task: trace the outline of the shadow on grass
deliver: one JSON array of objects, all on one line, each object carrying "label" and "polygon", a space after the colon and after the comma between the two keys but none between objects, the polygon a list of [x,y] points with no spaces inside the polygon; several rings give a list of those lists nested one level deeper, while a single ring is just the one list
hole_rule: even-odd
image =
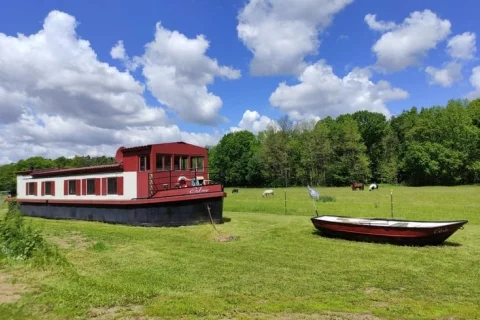
[{"label": "shadow on grass", "polygon": [[227,217],[223,217],[223,222],[226,223],[231,222],[231,218]]},{"label": "shadow on grass", "polygon": [[368,243],[378,244],[383,245],[388,244],[401,247],[459,247],[463,245],[455,242],[446,241],[441,244],[414,245],[413,244],[393,243],[388,240],[383,239],[381,240],[376,240],[364,238],[345,238],[327,235],[318,230],[314,230],[310,233],[315,236],[324,238],[329,239],[333,239],[341,241],[355,242]]}]

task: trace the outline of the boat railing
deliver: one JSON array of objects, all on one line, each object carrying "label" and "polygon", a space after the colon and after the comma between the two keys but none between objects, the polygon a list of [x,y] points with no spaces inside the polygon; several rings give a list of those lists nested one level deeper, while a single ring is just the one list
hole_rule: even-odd
[{"label": "boat railing", "polygon": [[189,169],[169,170],[153,172],[149,173],[148,182],[148,187],[150,196],[163,191],[182,188],[195,187],[213,184],[218,184],[218,182],[211,180],[208,168],[203,167],[200,169]]}]

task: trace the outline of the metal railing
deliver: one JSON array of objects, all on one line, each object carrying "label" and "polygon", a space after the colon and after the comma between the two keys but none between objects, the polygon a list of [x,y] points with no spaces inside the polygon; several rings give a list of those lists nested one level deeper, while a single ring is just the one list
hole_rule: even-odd
[{"label": "metal railing", "polygon": [[210,175],[208,169],[204,167],[203,170],[193,169],[188,169],[161,171],[153,172],[149,173],[148,183],[149,197],[153,196],[159,192],[174,189],[199,186],[219,183],[209,179]]}]

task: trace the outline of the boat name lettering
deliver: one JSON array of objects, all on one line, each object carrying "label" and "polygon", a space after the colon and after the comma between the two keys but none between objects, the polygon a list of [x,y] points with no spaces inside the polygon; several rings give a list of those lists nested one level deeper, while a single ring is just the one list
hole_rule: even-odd
[{"label": "boat name lettering", "polygon": [[189,192],[190,194],[203,193],[209,192],[209,189],[207,188],[200,187],[196,187],[192,189]]},{"label": "boat name lettering", "polygon": [[434,234],[442,233],[450,231],[449,230],[449,229],[445,227],[442,227],[434,229]]}]

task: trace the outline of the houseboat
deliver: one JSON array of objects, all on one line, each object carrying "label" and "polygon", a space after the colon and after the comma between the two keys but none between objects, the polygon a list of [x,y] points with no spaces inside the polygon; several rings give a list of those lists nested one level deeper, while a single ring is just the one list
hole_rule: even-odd
[{"label": "houseboat", "polygon": [[57,219],[72,219],[145,226],[171,226],[192,225],[206,222],[223,223],[223,199],[226,195],[221,184],[212,182],[209,178],[207,149],[182,142],[175,142],[131,147],[121,147],[117,150],[114,164],[76,168],[39,169],[17,172],[17,201],[25,215],[39,217]]}]

